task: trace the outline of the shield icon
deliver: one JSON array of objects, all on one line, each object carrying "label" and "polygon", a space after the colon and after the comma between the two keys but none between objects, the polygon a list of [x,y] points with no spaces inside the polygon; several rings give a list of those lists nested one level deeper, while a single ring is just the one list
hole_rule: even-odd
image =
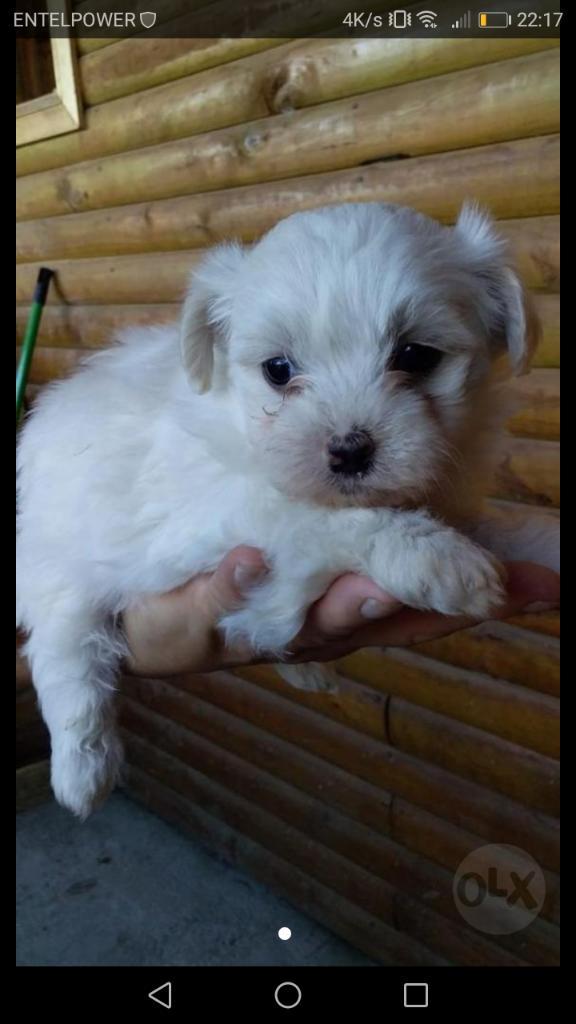
[{"label": "shield icon", "polygon": [[148,29],[154,26],[157,16],[156,12],[141,12],[140,17],[141,23],[144,28]]}]

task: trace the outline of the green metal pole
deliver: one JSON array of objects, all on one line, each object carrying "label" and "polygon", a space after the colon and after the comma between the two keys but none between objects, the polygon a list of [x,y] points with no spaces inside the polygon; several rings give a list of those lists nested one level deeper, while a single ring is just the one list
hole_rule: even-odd
[{"label": "green metal pole", "polygon": [[54,273],[51,269],[42,267],[39,272],[22,348],[21,354],[16,373],[16,424],[18,424],[22,408],[26,386],[42,313],[50,281]]}]

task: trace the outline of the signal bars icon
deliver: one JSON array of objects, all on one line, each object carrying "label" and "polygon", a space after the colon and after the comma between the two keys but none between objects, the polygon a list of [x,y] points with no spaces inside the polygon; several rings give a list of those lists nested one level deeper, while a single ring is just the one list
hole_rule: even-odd
[{"label": "signal bars icon", "polygon": [[461,17],[455,21],[452,25],[452,29],[470,29],[472,26],[472,16],[470,10]]}]

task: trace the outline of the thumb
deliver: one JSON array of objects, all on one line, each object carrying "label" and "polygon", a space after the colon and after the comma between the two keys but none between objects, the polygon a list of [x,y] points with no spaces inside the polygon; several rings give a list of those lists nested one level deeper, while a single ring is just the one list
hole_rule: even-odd
[{"label": "thumb", "polygon": [[252,588],[265,578],[269,570],[262,554],[258,549],[246,546],[239,546],[228,553],[211,576],[205,578],[202,599],[203,613],[212,621],[219,619],[225,613],[241,606]]}]

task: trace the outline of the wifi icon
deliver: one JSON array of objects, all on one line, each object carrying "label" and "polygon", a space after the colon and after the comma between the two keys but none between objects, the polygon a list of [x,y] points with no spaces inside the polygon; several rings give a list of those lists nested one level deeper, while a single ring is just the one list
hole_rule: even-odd
[{"label": "wifi icon", "polygon": [[416,13],[416,16],[420,21],[426,29],[432,29],[437,28],[436,18],[438,17],[437,13],[432,11],[424,11]]}]

